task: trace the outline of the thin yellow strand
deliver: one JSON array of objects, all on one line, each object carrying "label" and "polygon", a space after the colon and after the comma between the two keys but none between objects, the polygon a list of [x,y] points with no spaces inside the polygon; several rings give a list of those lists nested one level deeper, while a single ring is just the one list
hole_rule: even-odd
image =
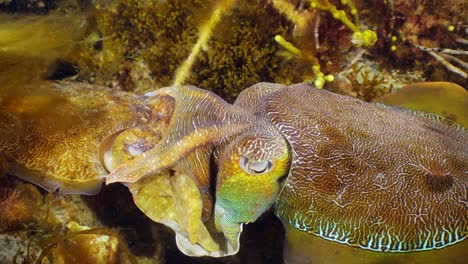
[{"label": "thin yellow strand", "polygon": [[188,57],[179,67],[176,71],[175,77],[172,85],[179,85],[184,84],[188,76],[190,76],[191,69],[194,63],[196,58],[200,52],[203,46],[207,44],[211,37],[213,30],[218,23],[221,19],[222,15],[230,10],[233,6],[236,1],[234,0],[224,0],[219,2],[216,8],[211,15],[208,21],[207,21],[200,27],[199,32],[199,36]]}]

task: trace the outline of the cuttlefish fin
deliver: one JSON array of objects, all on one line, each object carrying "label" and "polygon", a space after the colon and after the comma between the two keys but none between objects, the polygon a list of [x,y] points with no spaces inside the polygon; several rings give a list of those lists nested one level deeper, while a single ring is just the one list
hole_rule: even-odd
[{"label": "cuttlefish fin", "polygon": [[[160,89],[146,95],[151,96],[165,94],[175,98],[174,112],[167,132],[155,147],[128,161],[118,167],[107,176],[106,183],[121,182],[133,183],[146,176],[154,174],[165,169],[171,168],[178,164],[189,163],[185,168],[194,168],[199,167],[206,171],[202,173],[198,172],[194,177],[202,177],[194,179],[201,189],[208,186],[209,182],[207,178],[207,167],[200,167],[200,159],[207,161],[214,145],[224,138],[239,133],[244,130],[249,122],[240,123],[245,115],[235,107],[229,104],[213,93],[208,91],[191,86],[175,86]],[[203,147],[204,151],[194,152]]]},{"label": "cuttlefish fin", "polygon": [[448,82],[422,82],[407,85],[393,93],[388,94],[380,98],[378,102],[391,106],[398,106],[413,110],[433,113],[444,117],[468,129],[468,117],[465,112],[468,108],[468,92],[462,87],[456,84]]}]

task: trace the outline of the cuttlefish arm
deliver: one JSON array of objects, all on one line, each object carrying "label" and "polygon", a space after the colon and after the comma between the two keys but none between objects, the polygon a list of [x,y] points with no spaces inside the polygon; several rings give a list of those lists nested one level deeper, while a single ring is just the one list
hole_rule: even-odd
[{"label": "cuttlefish arm", "polygon": [[463,127],[433,116],[360,101],[304,85],[293,85],[269,96],[267,109],[271,120],[292,146],[294,155],[287,181],[276,203],[276,213],[286,225],[328,241],[377,252],[411,252],[444,248],[462,242],[468,236],[468,134]]},{"label": "cuttlefish arm", "polygon": [[[209,186],[209,176],[206,165],[214,145],[226,138],[245,130],[247,126],[239,121],[246,118],[243,113],[211,92],[191,86],[174,86],[160,89],[147,94],[147,96],[168,95],[175,98],[174,112],[166,133],[160,142],[152,149],[118,167],[106,177],[106,184],[117,182],[133,183],[144,177],[181,164],[186,164],[185,169],[193,170],[195,180],[197,185],[205,187]],[[196,168],[204,168],[197,172]]]}]

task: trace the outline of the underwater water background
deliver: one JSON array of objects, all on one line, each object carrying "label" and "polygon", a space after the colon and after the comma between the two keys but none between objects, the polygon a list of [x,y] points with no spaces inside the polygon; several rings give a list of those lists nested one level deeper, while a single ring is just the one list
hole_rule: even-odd
[{"label": "underwater water background", "polygon": [[[7,106],[26,95],[48,98],[36,109],[30,109],[32,119],[45,116],[56,123],[50,129],[59,131],[72,125],[79,116],[61,109],[63,98],[55,98],[48,89],[39,88],[44,81],[68,81],[107,87],[112,90],[141,94],[176,84],[188,84],[212,91],[231,104],[242,90],[260,82],[289,84],[306,82],[330,91],[372,102],[411,83],[435,81],[451,82],[467,89],[466,54],[468,31],[468,10],[466,1],[352,1],[352,6],[341,1],[261,0],[171,0],[164,1],[116,0],[0,0],[0,111],[0,121],[8,120]],[[174,233],[170,228],[154,222],[137,207],[128,188],[121,184],[105,185],[97,195],[57,195],[8,173],[8,161],[0,150],[0,263],[34,263],[39,257],[59,263],[129,263],[135,260],[139,263],[283,263],[285,229],[271,208],[257,220],[245,226],[240,241],[240,251],[235,255],[222,258],[185,256],[177,247]],[[85,239],[66,236],[88,228],[99,228]],[[335,19],[331,6],[344,11],[346,19]],[[367,31],[372,37],[355,38],[355,34]],[[92,242],[103,238],[108,239],[97,247]],[[313,8],[313,3],[322,4],[328,8]],[[104,247],[108,251],[95,253]]]}]

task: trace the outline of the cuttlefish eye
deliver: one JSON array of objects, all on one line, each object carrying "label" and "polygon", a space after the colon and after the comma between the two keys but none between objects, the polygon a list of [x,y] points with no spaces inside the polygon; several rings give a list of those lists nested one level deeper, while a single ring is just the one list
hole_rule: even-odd
[{"label": "cuttlefish eye", "polygon": [[273,161],[271,160],[256,160],[248,158],[249,157],[242,156],[240,159],[239,163],[241,168],[246,172],[253,175],[258,174],[266,173],[270,171],[272,169],[273,165]]}]

